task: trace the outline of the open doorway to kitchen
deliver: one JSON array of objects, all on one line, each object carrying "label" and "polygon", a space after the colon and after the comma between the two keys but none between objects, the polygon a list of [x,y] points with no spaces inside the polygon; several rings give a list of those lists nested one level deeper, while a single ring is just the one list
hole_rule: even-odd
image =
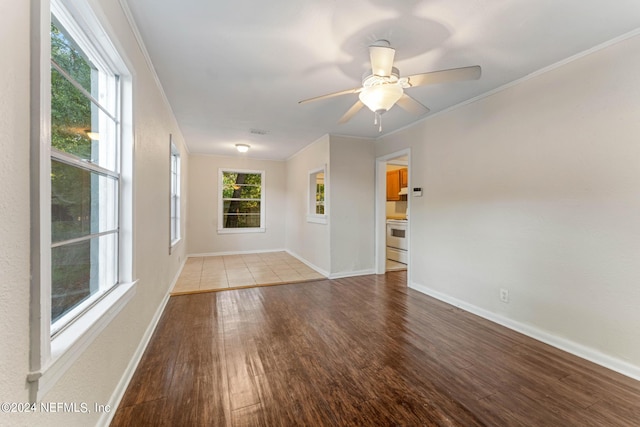
[{"label": "open doorway to kitchen", "polygon": [[409,243],[410,209],[410,199],[408,190],[410,185],[410,150],[407,149],[379,157],[376,162],[376,274],[383,274],[388,271],[407,270],[407,279],[409,282],[410,247]]}]

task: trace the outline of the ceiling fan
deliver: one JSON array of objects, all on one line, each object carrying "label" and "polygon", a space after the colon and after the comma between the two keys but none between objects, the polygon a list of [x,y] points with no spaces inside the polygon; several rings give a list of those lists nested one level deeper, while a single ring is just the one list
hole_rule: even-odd
[{"label": "ceiling fan", "polygon": [[362,79],[362,87],[350,89],[298,101],[301,104],[348,94],[358,94],[359,99],[341,118],[338,123],[347,123],[363,106],[367,106],[375,115],[374,124],[379,125],[379,131],[382,132],[381,115],[390,109],[396,104],[408,112],[418,115],[427,114],[430,110],[403,91],[408,88],[432,84],[458,81],[479,79],[481,75],[481,66],[473,66],[428,72],[404,77],[400,77],[398,69],[393,66],[395,51],[387,40],[378,40],[369,47],[371,69],[365,72]]}]

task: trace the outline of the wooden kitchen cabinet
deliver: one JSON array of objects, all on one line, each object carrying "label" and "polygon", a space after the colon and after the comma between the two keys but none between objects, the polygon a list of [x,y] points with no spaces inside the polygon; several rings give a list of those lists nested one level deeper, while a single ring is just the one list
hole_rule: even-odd
[{"label": "wooden kitchen cabinet", "polygon": [[400,170],[387,171],[387,183],[386,187],[387,195],[387,201],[399,201],[400,199],[399,190],[400,192]]},{"label": "wooden kitchen cabinet", "polygon": [[400,188],[407,187],[408,187],[408,169],[406,168],[402,168],[404,169],[400,169]]},{"label": "wooden kitchen cabinet", "polygon": [[408,186],[408,168],[399,169],[387,172],[387,201],[394,201],[407,200],[402,198],[399,194],[401,188]]}]

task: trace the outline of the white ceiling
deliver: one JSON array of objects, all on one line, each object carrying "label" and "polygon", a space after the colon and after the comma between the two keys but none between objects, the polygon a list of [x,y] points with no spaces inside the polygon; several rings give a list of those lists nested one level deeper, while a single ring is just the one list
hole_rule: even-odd
[{"label": "white ceiling", "polygon": [[[124,0],[129,8],[191,153],[239,155],[234,148],[235,143],[251,144],[251,150],[245,156],[267,159],[286,159],[326,133],[375,138],[381,135],[373,122],[373,113],[364,108],[348,123],[340,125],[336,122],[357,99],[355,93],[299,106],[299,100],[359,86],[362,75],[369,63],[368,45],[379,39],[388,39],[396,50],[395,65],[403,76],[442,69],[479,65],[483,68],[480,80],[442,84],[408,89],[408,93],[430,108],[432,114],[487,92],[629,32],[640,27],[640,0],[226,0]],[[416,117],[396,106],[383,116],[383,135],[429,116]],[[255,134],[251,130],[266,131],[265,135]]]}]

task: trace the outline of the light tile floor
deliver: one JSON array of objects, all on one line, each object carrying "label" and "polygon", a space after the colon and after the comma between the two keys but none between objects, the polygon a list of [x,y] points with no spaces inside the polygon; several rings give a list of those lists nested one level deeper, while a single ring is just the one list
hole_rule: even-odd
[{"label": "light tile floor", "polygon": [[188,258],[178,279],[171,293],[175,295],[190,293],[214,291],[247,287],[273,285],[322,279],[326,278],[286,252],[270,252],[264,253],[200,257],[192,257]]}]

